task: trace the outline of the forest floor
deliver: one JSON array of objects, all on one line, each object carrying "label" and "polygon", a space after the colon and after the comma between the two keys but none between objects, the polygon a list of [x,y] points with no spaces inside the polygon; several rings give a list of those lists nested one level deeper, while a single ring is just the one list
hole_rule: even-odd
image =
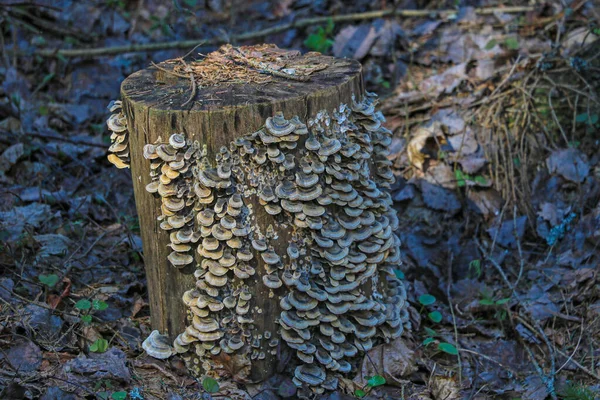
[{"label": "forest floor", "polygon": [[[381,94],[380,106],[394,135],[391,152],[397,178],[392,194],[400,220],[403,260],[397,271],[408,287],[412,328],[401,340],[373,348],[346,392],[325,395],[329,399],[353,398],[359,394],[371,399],[600,399],[600,120],[600,45],[600,6],[590,1],[513,2],[508,8],[495,1],[368,2],[284,0],[247,2],[233,6],[229,0],[137,1],[55,1],[0,3],[0,399],[190,399],[209,398],[272,399],[296,397],[290,377],[282,374],[257,387],[222,382],[220,392],[209,396],[201,382],[189,376],[179,357],[163,361],[148,358],[140,344],[151,331],[139,232],[129,171],[113,168],[106,160],[108,103],[119,96],[119,85],[127,75],[150,64],[184,55],[195,46],[178,43],[174,48],[129,52],[90,49],[202,38],[204,44],[195,51],[205,54],[229,39],[238,44],[268,43],[361,60],[368,90]],[[386,385],[364,388],[366,375],[383,375]],[[396,14],[374,13],[395,6]]]}]

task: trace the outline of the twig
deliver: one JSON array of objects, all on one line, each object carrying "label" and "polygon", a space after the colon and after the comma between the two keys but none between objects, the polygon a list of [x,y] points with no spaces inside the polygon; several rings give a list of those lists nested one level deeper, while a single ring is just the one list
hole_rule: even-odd
[{"label": "twig", "polygon": [[[451,253],[448,262],[448,283],[446,289],[446,293],[452,318],[454,333],[454,342],[455,340],[457,350],[460,350],[460,345],[458,339],[458,331],[456,321],[456,317],[452,300],[450,292],[451,290],[453,280],[452,279],[452,273],[453,253]],[[459,387],[462,387],[462,363],[460,353],[457,358],[459,373]]]},{"label": "twig", "polygon": [[269,67],[266,63],[246,58],[244,54],[240,50],[236,48],[237,54],[239,52],[240,58],[234,59],[234,61],[251,67],[257,69],[260,73],[264,73],[283,78],[298,81],[307,81],[311,78],[307,76],[298,76],[289,74],[281,71],[275,70]]},{"label": "twig", "polygon": [[[457,14],[455,9],[436,10],[417,10],[387,9],[384,10],[350,14],[299,19],[295,21],[253,32],[248,32],[228,37],[217,37],[201,41],[196,39],[145,44],[137,44],[122,46],[91,48],[67,49],[40,49],[35,54],[45,57],[80,57],[89,58],[126,53],[175,49],[183,49],[203,44],[207,46],[212,46],[230,42],[236,42],[263,37],[295,28],[301,28],[314,25],[325,24],[330,20],[337,22],[368,20],[392,16],[415,18],[434,16],[449,16]],[[498,12],[507,13],[520,13],[533,11],[534,7],[527,6],[515,7],[492,7],[475,9],[475,13],[481,15],[490,15]]]},{"label": "twig", "polygon": [[151,61],[151,65],[160,70],[168,74],[182,78],[188,79],[189,77],[188,75],[180,74],[170,70],[164,68]]},{"label": "twig", "polygon": [[[581,364],[574,359],[572,358],[569,360],[581,370],[597,380],[600,381],[600,375],[597,374]],[[539,337],[541,336],[534,327],[521,317],[516,314],[515,318],[524,325],[527,329],[535,334]],[[569,358],[569,356],[565,353],[559,349],[555,347],[556,352],[564,357]]]},{"label": "twig", "polygon": [[[101,143],[95,143],[81,140],[73,139],[55,135],[39,133],[32,132],[30,133],[26,133],[25,136],[34,137],[51,140],[69,143],[86,146],[93,147],[106,148],[106,145]],[[8,131],[0,130],[0,135],[7,135],[12,134]]]},{"label": "twig", "polygon": [[193,100],[196,94],[196,83],[193,71],[192,70],[187,64],[184,59],[186,56],[190,54],[193,50],[189,51],[184,57],[181,57],[176,60],[179,60],[184,66],[184,71],[189,73],[189,77],[191,82],[191,92],[190,96],[187,101],[182,104],[182,107],[185,106]]}]

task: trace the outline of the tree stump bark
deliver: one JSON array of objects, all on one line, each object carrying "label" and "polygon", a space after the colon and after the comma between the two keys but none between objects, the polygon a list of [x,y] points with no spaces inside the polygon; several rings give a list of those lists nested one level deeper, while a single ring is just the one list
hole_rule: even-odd
[{"label": "tree stump bark", "polygon": [[[345,295],[341,289],[333,289],[330,295],[305,279],[312,267],[328,286],[329,265],[320,266],[318,254],[312,255],[313,238],[301,230],[309,225],[318,230],[324,223],[333,230],[330,236],[339,242],[330,253],[318,253],[332,260],[332,267],[343,276],[331,284],[357,286],[346,295],[356,299],[357,319],[370,327],[361,330],[362,336],[343,350],[352,355],[371,347],[376,325],[388,324],[381,337],[397,337],[407,323],[404,288],[394,277],[391,265],[398,260],[398,239],[389,233],[393,227],[393,214],[367,211],[363,223],[380,227],[376,235],[348,216],[342,217],[345,228],[325,220],[325,206],[341,211],[339,196],[362,195],[374,210],[389,208],[378,184],[393,179],[384,155],[371,155],[385,146],[386,135],[370,101],[356,103],[365,97],[360,64],[354,60],[338,59],[313,53],[294,57],[295,70],[320,66],[300,81],[288,72],[278,73],[262,83],[230,83],[197,89],[191,102],[190,79],[170,73],[174,64],[168,63],[134,73],[120,87],[128,134],[129,148],[121,153],[129,157],[142,238],[153,329],[169,335],[179,353],[187,350],[189,365],[197,375],[215,367],[215,360],[228,373],[252,381],[265,380],[286,362],[285,341],[306,361],[314,359],[315,351],[297,342],[297,333],[286,330],[299,318],[316,311],[315,305],[289,305],[301,298],[319,305],[320,315],[338,315],[334,307],[355,304],[327,297]],[[357,142],[327,137],[330,126],[349,124],[350,104],[363,120]],[[325,380],[325,372],[306,369],[296,373],[296,383],[320,386]],[[283,308],[296,310],[285,328],[286,339],[278,341]],[[355,156],[351,166],[357,171],[334,170],[334,152],[337,161]],[[358,192],[343,179],[357,178],[370,166],[375,172],[361,177],[364,184]],[[310,283],[319,302],[304,295],[299,282]],[[332,181],[328,174],[342,174],[333,180],[344,193],[327,190]],[[310,193],[330,193],[324,207]],[[332,360],[329,367],[346,371],[350,365]],[[363,245],[368,254],[359,258],[355,245]],[[317,337],[300,326],[299,335]],[[389,295],[397,305],[387,305],[382,299]],[[194,335],[211,338],[191,344]],[[348,262],[356,271],[341,271]],[[318,236],[318,240],[334,243],[332,239]],[[244,355],[235,359],[239,345]],[[358,240],[349,234],[355,229]],[[353,260],[346,255],[350,247]],[[310,199],[302,204],[303,194]]]}]

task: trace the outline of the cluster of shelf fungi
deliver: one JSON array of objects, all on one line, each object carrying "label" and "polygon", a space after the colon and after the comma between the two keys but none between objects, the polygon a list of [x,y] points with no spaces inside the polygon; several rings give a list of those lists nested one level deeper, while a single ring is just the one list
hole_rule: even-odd
[{"label": "cluster of shelf fungi", "polygon": [[[151,181],[145,189],[161,199],[160,227],[169,233],[171,253],[167,258],[174,267],[195,266],[196,286],[183,293],[183,301],[188,309],[188,326],[171,345],[156,330],[143,344],[149,354],[161,358],[180,353],[194,374],[211,373],[214,357],[222,352],[241,355],[250,361],[263,359],[267,353],[276,354],[278,346],[289,346],[297,356],[293,379],[296,385],[316,393],[337,389],[339,375],[352,372],[361,355],[379,343],[397,338],[409,324],[405,289],[394,273],[400,262],[399,240],[395,233],[398,221],[387,189],[394,179],[387,156],[392,133],[382,126],[383,115],[375,110],[375,95],[367,94],[362,101],[340,106],[333,112],[322,111],[305,123],[295,116],[288,119],[280,112],[267,119],[262,129],[239,138],[210,158],[203,145],[177,132],[144,147],[144,157],[151,161]],[[253,316],[264,311],[252,304],[252,294],[245,281],[257,273],[271,298],[280,304],[281,313],[277,317],[278,332],[257,332],[253,325]],[[261,205],[277,221],[262,232],[256,221],[252,203]],[[286,230],[291,238],[285,254],[277,254],[275,245],[280,230]],[[258,195],[258,203],[248,200]]]}]

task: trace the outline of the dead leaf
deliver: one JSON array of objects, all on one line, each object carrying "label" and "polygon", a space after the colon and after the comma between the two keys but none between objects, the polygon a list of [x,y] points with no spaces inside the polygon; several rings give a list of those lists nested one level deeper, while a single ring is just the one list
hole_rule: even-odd
[{"label": "dead leaf", "polygon": [[70,295],[71,281],[69,278],[65,277],[61,280],[65,285],[60,295],[54,295],[52,294],[48,296],[47,302],[54,310],[59,305],[62,300]]},{"label": "dead leaf", "polygon": [[457,186],[455,175],[453,170],[448,164],[442,163],[438,163],[430,167],[429,167],[424,175],[424,179],[432,184],[441,186],[448,189],[455,189]]},{"label": "dead leaf", "polygon": [[21,340],[6,352],[6,358],[8,362],[14,370],[20,373],[28,373],[36,371],[40,367],[42,360],[42,353],[39,347],[29,340]]},{"label": "dead leaf", "polygon": [[352,381],[362,387],[367,384],[366,377],[370,376],[379,375],[383,376],[386,380],[388,384],[399,384],[399,380],[409,375],[417,370],[416,361],[414,355],[414,351],[407,346],[404,338],[399,338],[389,343],[376,346],[368,352],[368,356],[364,357],[360,371]]},{"label": "dead leaf", "polygon": [[455,192],[440,186],[432,184],[424,180],[420,180],[420,186],[424,202],[429,207],[435,210],[448,212],[453,215],[461,210],[461,204]]},{"label": "dead leaf", "polygon": [[21,142],[8,147],[0,156],[0,172],[5,172],[9,170],[18,160],[20,158],[24,155],[24,146]]},{"label": "dead leaf", "polygon": [[487,190],[469,190],[467,194],[468,199],[473,203],[477,210],[487,218],[497,216],[499,213],[503,203],[503,200],[500,194],[494,189],[489,189]]},{"label": "dead leaf", "polygon": [[371,25],[364,24],[357,26],[348,26],[344,28],[336,35],[333,46],[333,53],[336,57],[349,58],[360,60],[366,56],[374,43],[378,36],[375,28]]},{"label": "dead leaf", "polygon": [[421,170],[425,170],[425,164],[426,160],[432,158],[436,159],[441,146],[447,143],[443,133],[439,122],[435,122],[426,126],[422,126],[416,129],[406,148],[408,158],[411,164]]},{"label": "dead leaf", "polygon": [[589,172],[589,166],[587,156],[577,149],[571,148],[567,149],[559,150],[553,152],[545,162],[550,173],[557,173],[569,181],[580,183],[586,178]]},{"label": "dead leaf", "polygon": [[507,220],[498,225],[491,227],[487,231],[491,238],[504,248],[517,248],[517,240],[521,240],[525,231],[525,225],[527,220],[527,216],[522,216],[514,220]]},{"label": "dead leaf", "polygon": [[466,63],[462,63],[449,68],[442,73],[428,78],[422,81],[419,85],[419,90],[424,93],[428,94],[432,97],[436,97],[443,93],[451,94],[460,83],[467,78],[466,73]]},{"label": "dead leaf", "polygon": [[431,377],[429,382],[432,394],[435,400],[451,400],[460,398],[460,389],[456,377],[452,377],[439,375],[435,375]]},{"label": "dead leaf", "polygon": [[220,354],[211,358],[216,362],[215,371],[224,373],[236,382],[246,382],[250,373],[251,363],[250,359],[245,354],[236,354],[232,356],[222,352]]}]

